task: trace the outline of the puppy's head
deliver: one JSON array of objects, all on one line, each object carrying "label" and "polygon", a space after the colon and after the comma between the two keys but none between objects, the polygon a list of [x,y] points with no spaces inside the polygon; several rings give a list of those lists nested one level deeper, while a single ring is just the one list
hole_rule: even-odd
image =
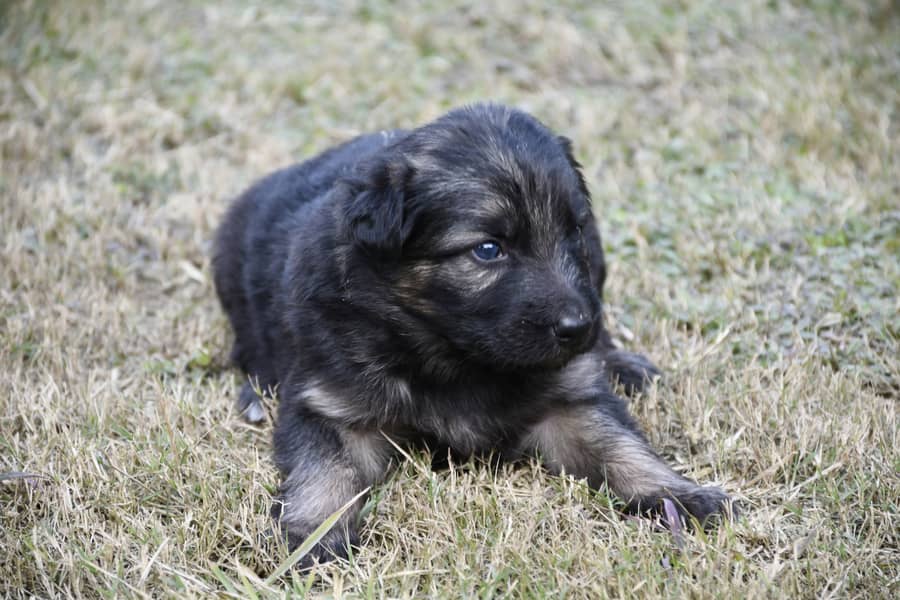
[{"label": "puppy's head", "polygon": [[556,368],[594,345],[599,327],[600,301],[598,295],[603,275],[602,254],[586,187],[567,139],[558,137],[529,115],[498,105],[478,105],[457,110],[409,134],[385,150],[366,168],[342,217],[345,234],[356,253],[353,260],[370,272],[366,285],[376,286],[386,314],[398,315],[404,339],[427,353],[446,351],[497,369]]}]

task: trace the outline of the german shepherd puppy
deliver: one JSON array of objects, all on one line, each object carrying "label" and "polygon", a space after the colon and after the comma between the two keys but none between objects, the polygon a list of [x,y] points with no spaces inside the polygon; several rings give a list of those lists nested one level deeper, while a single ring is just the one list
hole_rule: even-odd
[{"label": "german shepherd puppy", "polygon": [[[683,514],[700,520],[727,513],[728,497],[718,488],[702,487],[673,471],[650,447],[621,399],[611,391],[611,379],[637,390],[657,371],[644,357],[615,349],[603,325],[601,297],[605,276],[604,258],[587,188],[569,143],[526,113],[498,105],[477,105],[458,109],[419,129],[365,135],[260,180],[233,203],[217,234],[213,263],[216,289],[236,335],[231,358],[261,390],[276,390],[279,400],[273,459],[284,477],[273,513],[292,548],[301,543],[327,516],[385,476],[396,453],[394,443],[448,449],[463,456],[492,452],[506,460],[536,455],[551,470],[585,478],[594,489],[606,483],[635,513],[659,510],[663,498],[671,498]],[[308,562],[346,555],[348,543],[356,542],[358,503],[310,554]],[[263,419],[263,409],[250,381],[240,390],[238,407],[251,422]]]}]

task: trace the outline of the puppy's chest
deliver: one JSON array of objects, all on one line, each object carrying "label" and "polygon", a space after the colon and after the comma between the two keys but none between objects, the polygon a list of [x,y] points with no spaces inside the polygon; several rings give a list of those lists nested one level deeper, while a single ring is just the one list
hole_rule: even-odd
[{"label": "puppy's chest", "polygon": [[404,426],[432,437],[463,453],[483,452],[497,447],[509,439],[517,437],[554,403],[551,398],[537,389],[526,390],[519,386],[451,386],[421,387],[418,394],[413,393],[414,404],[404,416]]},{"label": "puppy's chest", "polygon": [[349,385],[336,387],[320,380],[306,386],[300,397],[308,409],[353,427],[393,434],[400,438],[414,438],[418,436],[434,439],[464,453],[476,453],[490,450],[517,438],[546,415],[568,403],[582,401],[601,391],[604,385],[599,358],[590,353],[577,358],[560,371],[448,383],[437,383],[381,373],[366,376]]},{"label": "puppy's chest", "polygon": [[393,377],[380,377],[357,386],[337,387],[317,380],[305,386],[298,398],[307,409],[355,428],[375,431],[379,430],[412,441],[417,437],[434,439],[464,453],[475,453],[489,450],[515,437],[549,410],[555,403],[550,386],[518,383],[492,382],[485,384],[430,384]]}]

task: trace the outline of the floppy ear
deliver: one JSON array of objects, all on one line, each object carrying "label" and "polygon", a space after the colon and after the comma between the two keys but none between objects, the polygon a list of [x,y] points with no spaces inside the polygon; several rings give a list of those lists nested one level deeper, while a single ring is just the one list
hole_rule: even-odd
[{"label": "floppy ear", "polygon": [[[599,231],[595,222],[593,226],[584,228],[584,240],[589,249],[589,259],[591,276],[600,299],[603,299],[603,288],[606,277],[605,260]],[[579,187],[590,207],[591,199],[583,174],[581,164],[574,158],[572,142],[567,137],[558,136],[558,141],[563,149],[566,157],[577,177]]]},{"label": "floppy ear", "polygon": [[346,212],[347,231],[350,239],[366,253],[384,259],[395,259],[400,256],[403,244],[411,228],[411,223],[404,219],[405,209],[405,183],[408,176],[408,167],[402,164],[380,163],[373,166],[368,176],[356,182],[354,197],[350,199]]},{"label": "floppy ear", "polygon": [[577,177],[580,190],[588,199],[590,196],[582,171],[582,165],[575,159],[574,154],[572,141],[568,138],[564,136],[558,136],[557,139],[564,152],[567,159]]}]

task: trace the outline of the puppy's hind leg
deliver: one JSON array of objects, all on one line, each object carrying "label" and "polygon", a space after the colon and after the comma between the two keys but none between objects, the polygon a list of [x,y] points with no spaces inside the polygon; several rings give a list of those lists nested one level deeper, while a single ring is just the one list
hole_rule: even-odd
[{"label": "puppy's hind leg", "polygon": [[260,397],[259,393],[265,391],[260,388],[258,390],[258,383],[247,381],[240,388],[236,402],[237,408],[240,414],[247,422],[255,424],[263,421],[265,417],[265,410]]},{"label": "puppy's hind leg", "polygon": [[231,357],[234,364],[241,368],[245,375],[246,380],[239,390],[236,400],[236,407],[240,415],[249,423],[261,423],[265,418],[265,409],[262,402],[261,394],[272,394],[277,386],[277,380],[269,373],[270,369],[255,367],[256,361],[252,354],[243,348],[237,340],[235,344]]},{"label": "puppy's hind leg", "polygon": [[[255,364],[258,358],[265,350],[260,343],[256,323],[259,317],[254,312],[245,282],[242,276],[247,258],[244,246],[245,229],[253,204],[247,200],[241,200],[230,209],[216,236],[214,253],[212,259],[214,282],[219,299],[235,334],[235,339],[230,355],[230,361],[248,377],[254,377],[263,391],[273,382],[261,380],[260,373]],[[254,386],[247,382],[240,388],[236,404],[241,415],[248,421],[254,423],[262,421],[265,415],[260,399],[254,391]]]},{"label": "puppy's hind leg", "polygon": [[600,394],[592,403],[576,404],[562,408],[533,427],[522,440],[520,451],[539,455],[552,472],[564,471],[579,478],[586,477],[590,486],[596,489],[605,481],[616,495],[626,502],[629,512],[647,513],[660,511],[663,498],[672,498],[683,516],[695,518],[702,524],[719,516],[728,514],[730,501],[723,491],[714,487],[702,487],[672,470],[651,448],[625,409],[624,401],[609,392]]}]

